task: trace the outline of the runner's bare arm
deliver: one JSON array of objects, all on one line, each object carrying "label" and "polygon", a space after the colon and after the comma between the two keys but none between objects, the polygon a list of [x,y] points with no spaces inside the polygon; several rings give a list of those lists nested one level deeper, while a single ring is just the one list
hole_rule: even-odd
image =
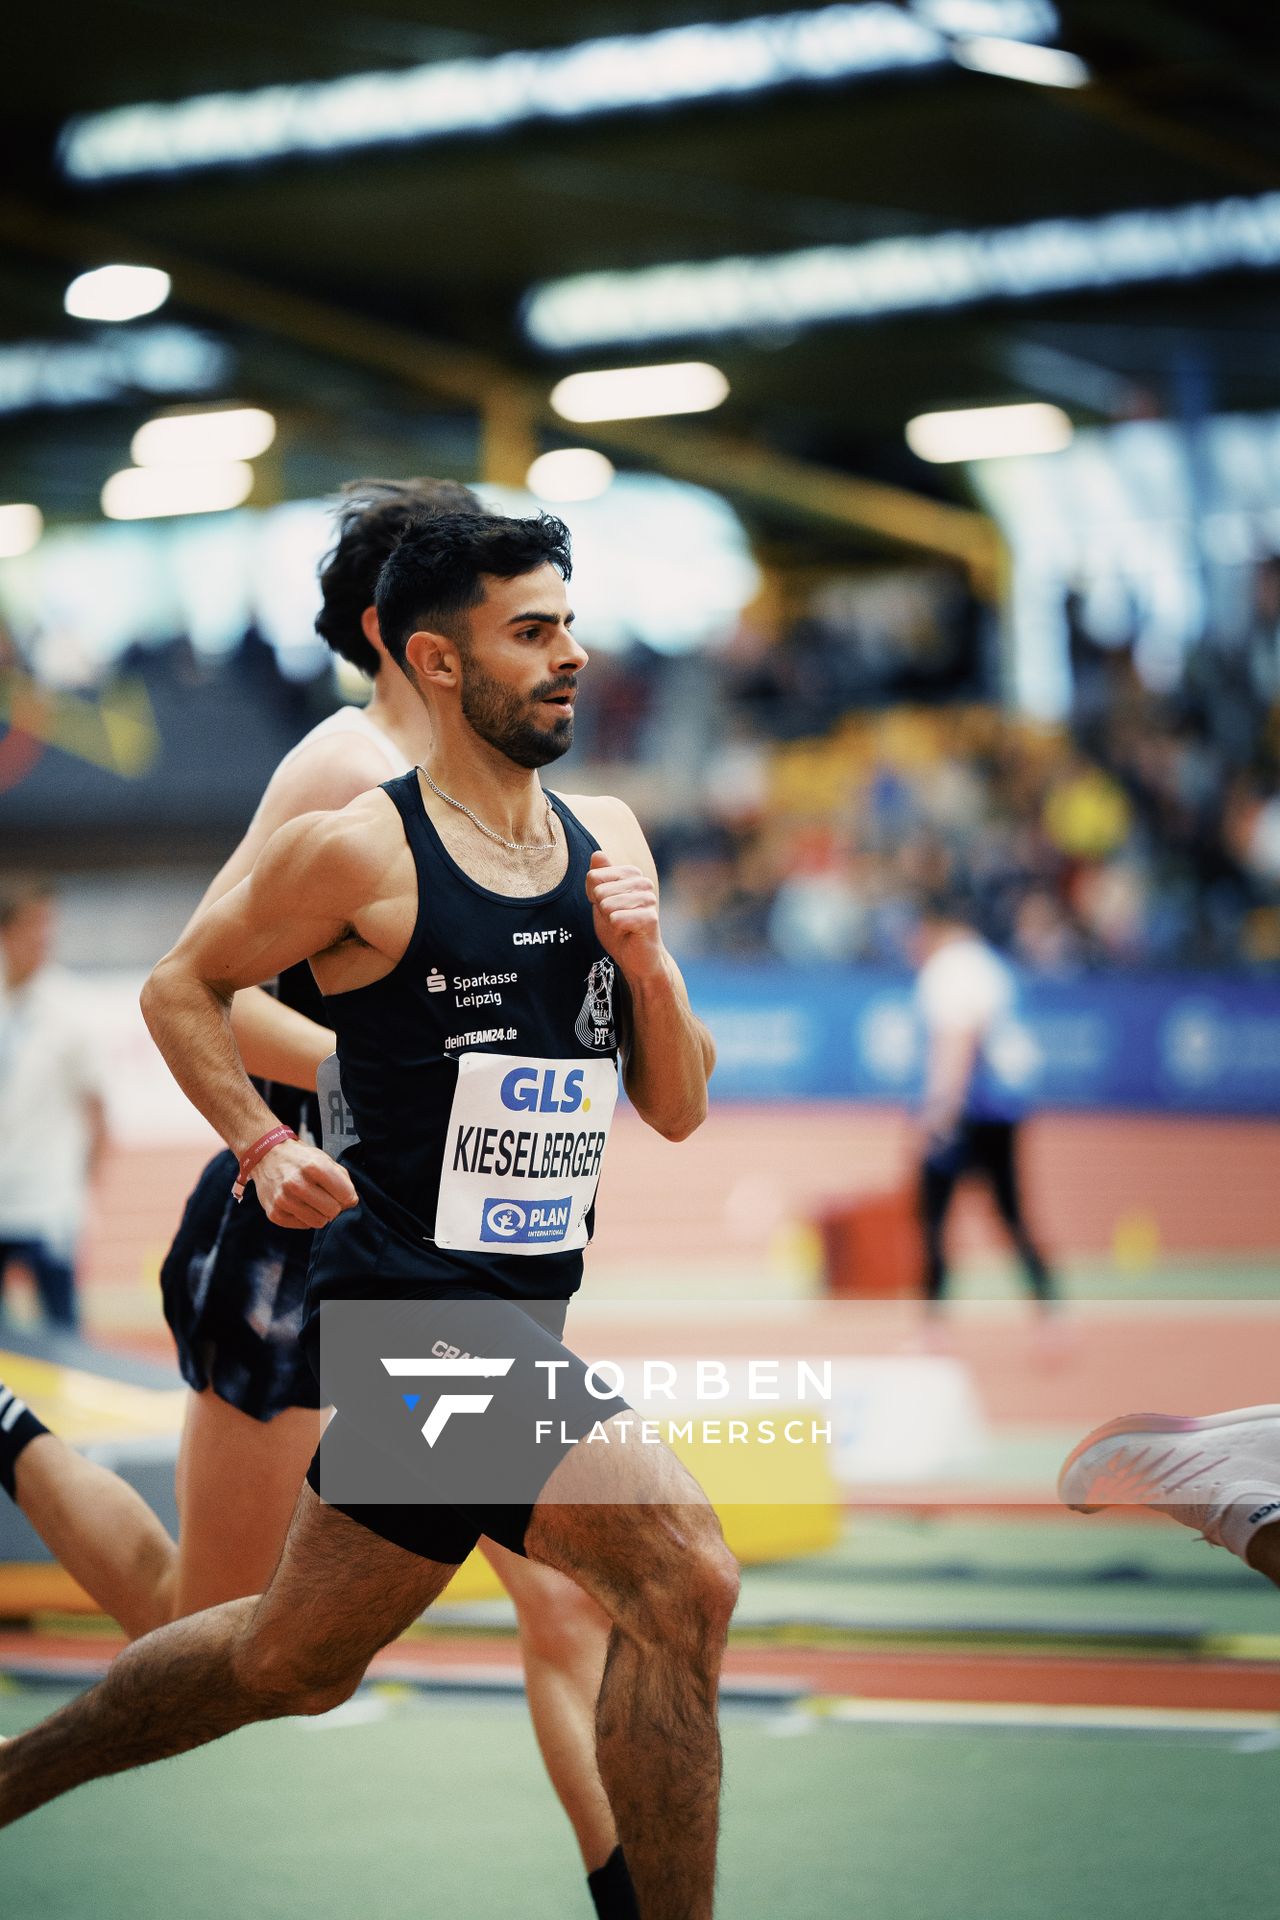
[{"label": "runner's bare arm", "polygon": [[319,1064],[333,1053],[336,1045],[334,1031],[281,1001],[265,988],[254,987],[237,991],[232,1004],[231,1023],[238,1051],[247,1071],[261,1079],[314,1092]]},{"label": "runner's bare arm", "polygon": [[[158,964],[143,990],[143,1012],[155,1040],[182,1089],[239,1156],[277,1122],[251,1083],[235,1045],[229,1017],[233,993],[290,965],[360,937],[354,924],[370,903],[367,807],[358,805],[341,815],[315,813],[290,822],[272,837],[248,878],[196,915],[171,953]],[[284,1225],[317,1226],[356,1200],[348,1175],[326,1155],[297,1143],[286,1143],[266,1155],[253,1178],[269,1215]]]},{"label": "runner's bare arm", "polygon": [[629,1099],[643,1119],[670,1141],[687,1138],[706,1119],[708,1082],[716,1058],[710,1033],[693,1012],[680,971],[661,939],[656,869],[644,835],[630,808],[617,799],[595,797],[569,802],[600,843],[602,851],[593,855],[586,885],[601,943],[614,959],[624,979],[623,1079]]},{"label": "runner's bare arm", "polygon": [[[366,737],[353,731],[333,734],[306,745],[274,773],[244,836],[203,895],[201,910],[222,897],[247,876],[266,844],[279,827],[305,813],[340,809],[387,777],[384,757]],[[314,1090],[318,1065],[334,1051],[333,1031],[284,1004],[257,984],[235,994],[231,1017],[237,1048],[249,1073],[281,1084]]]}]

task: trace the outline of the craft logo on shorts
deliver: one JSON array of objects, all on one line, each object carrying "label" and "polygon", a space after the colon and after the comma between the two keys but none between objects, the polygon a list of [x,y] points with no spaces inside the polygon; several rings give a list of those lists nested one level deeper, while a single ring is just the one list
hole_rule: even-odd
[{"label": "craft logo on shorts", "polygon": [[535,1201],[492,1198],[484,1202],[480,1237],[483,1242],[507,1245],[560,1242],[566,1238],[571,1224],[571,1197]]},{"label": "craft logo on shorts", "polygon": [[581,1044],[602,1049],[616,1046],[613,1010],[614,961],[605,957],[593,962],[588,975],[587,990],[583,1005],[575,1022],[575,1033]]}]

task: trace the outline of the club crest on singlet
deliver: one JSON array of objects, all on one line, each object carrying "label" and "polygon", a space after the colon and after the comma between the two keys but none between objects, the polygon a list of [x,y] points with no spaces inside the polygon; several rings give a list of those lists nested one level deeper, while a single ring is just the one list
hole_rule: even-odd
[{"label": "club crest on singlet", "polygon": [[575,1023],[575,1034],[582,1045],[612,1050],[617,1045],[613,1010],[614,962],[606,956],[592,963],[588,976],[586,996]]}]

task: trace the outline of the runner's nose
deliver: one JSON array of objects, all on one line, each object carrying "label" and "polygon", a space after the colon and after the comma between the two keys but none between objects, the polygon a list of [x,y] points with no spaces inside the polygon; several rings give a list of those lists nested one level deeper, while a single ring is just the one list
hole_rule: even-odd
[{"label": "runner's nose", "polygon": [[565,628],[562,643],[556,662],[556,671],[566,673],[577,673],[588,663],[590,656],[571,630]]}]

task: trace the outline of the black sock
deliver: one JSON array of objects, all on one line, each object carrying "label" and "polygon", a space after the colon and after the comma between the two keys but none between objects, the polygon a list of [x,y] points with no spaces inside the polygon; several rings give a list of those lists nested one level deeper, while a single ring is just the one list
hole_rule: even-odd
[{"label": "black sock", "polygon": [[617,1846],[602,1867],[588,1875],[588,1886],[599,1920],[641,1920],[633,1886],[621,1846]]},{"label": "black sock", "polygon": [[49,1430],[30,1410],[27,1403],[0,1383],[0,1483],[11,1498],[16,1498],[15,1477],[17,1459],[28,1443]]}]

